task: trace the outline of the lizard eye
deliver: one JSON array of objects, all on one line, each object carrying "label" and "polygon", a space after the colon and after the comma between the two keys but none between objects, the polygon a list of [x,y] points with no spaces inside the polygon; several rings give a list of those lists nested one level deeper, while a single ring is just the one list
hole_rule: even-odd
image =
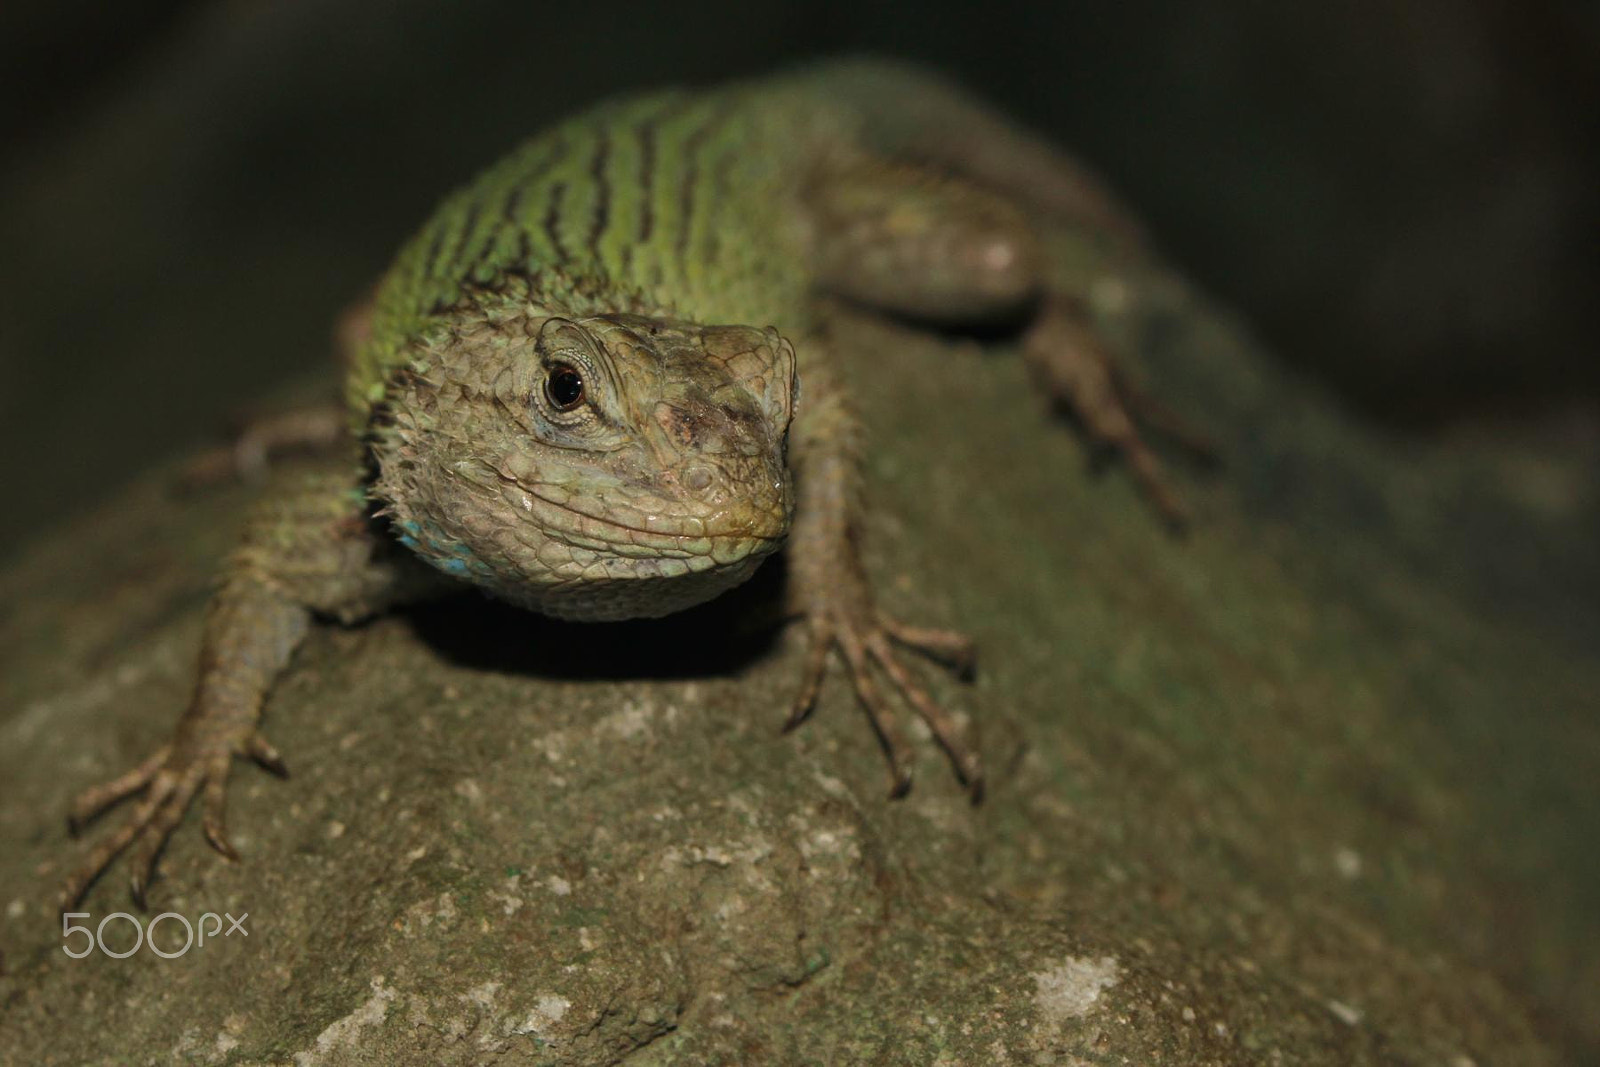
[{"label": "lizard eye", "polygon": [[567,364],[557,364],[550,369],[545,384],[545,396],[554,409],[561,412],[573,411],[583,400],[585,393],[585,385],[582,375],[573,367]]}]

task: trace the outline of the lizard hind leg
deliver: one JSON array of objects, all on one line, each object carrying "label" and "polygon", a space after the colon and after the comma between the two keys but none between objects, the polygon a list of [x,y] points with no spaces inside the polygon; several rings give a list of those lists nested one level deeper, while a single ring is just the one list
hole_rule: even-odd
[{"label": "lizard hind leg", "polygon": [[1215,461],[1215,449],[1207,438],[1165,405],[1151,397],[1129,379],[1098,338],[1082,301],[1062,295],[1048,296],[1022,338],[1022,354],[1039,388],[1059,407],[1075,416],[1089,440],[1120,456],[1140,490],[1174,534],[1186,531],[1190,513],[1172,486],[1164,466],[1139,429],[1140,421],[1205,461]]},{"label": "lizard hind leg", "polygon": [[1140,431],[1141,423],[1206,459],[1214,456],[1210,444],[1167,407],[1146,394],[1123,371],[1100,339],[1083,301],[1050,281],[1047,260],[1024,212],[1009,199],[960,177],[909,164],[859,162],[815,183],[811,195],[813,268],[823,289],[867,305],[937,323],[969,326],[1009,316],[1025,321],[1022,350],[1038,384],[1054,404],[1075,416],[1089,440],[1121,456],[1141,491],[1173,531],[1185,529],[1189,513],[1170,484],[1163,465]]},{"label": "lizard hind leg", "polygon": [[1041,256],[1021,213],[1005,200],[963,180],[920,166],[865,160],[815,181],[808,200],[812,229],[812,268],[820,286],[835,294],[860,303],[935,323],[966,324],[1020,313],[1038,293],[1043,272]]}]

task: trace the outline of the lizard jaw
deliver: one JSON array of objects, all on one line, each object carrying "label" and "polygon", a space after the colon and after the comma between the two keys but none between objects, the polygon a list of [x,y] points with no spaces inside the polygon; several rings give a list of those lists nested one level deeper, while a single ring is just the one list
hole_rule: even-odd
[{"label": "lizard jaw", "polygon": [[618,508],[594,492],[574,493],[569,485],[527,485],[485,467],[469,477],[463,465],[454,465],[454,478],[431,477],[423,467],[390,467],[389,478],[403,470],[417,478],[401,486],[380,477],[379,493],[390,502],[388,513],[401,543],[439,571],[478,586],[498,598],[563,619],[596,621],[665,615],[703,602],[747,580],[763,558],[779,550],[788,534],[793,499],[786,477],[772,481],[772,499],[763,505],[709,510],[702,516],[640,510],[643,500]]},{"label": "lizard jaw", "polygon": [[497,598],[563,620],[585,622],[600,622],[665,616],[705,602],[747,581],[768,553],[747,555],[732,565],[653,575],[631,569],[621,578],[586,577],[547,586],[524,586],[490,590]]}]

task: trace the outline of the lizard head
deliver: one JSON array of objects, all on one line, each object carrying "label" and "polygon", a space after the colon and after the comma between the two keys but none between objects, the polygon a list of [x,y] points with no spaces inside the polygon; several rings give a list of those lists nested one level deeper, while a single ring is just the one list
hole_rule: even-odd
[{"label": "lizard head", "polygon": [[604,620],[667,614],[710,598],[744,580],[786,537],[794,506],[784,450],[796,391],[794,349],[772,328],[705,326],[619,314],[571,319],[532,314],[460,317],[420,342],[409,369],[391,379],[372,438],[378,474],[373,487],[402,542],[436,567],[526,607],[568,619]]}]

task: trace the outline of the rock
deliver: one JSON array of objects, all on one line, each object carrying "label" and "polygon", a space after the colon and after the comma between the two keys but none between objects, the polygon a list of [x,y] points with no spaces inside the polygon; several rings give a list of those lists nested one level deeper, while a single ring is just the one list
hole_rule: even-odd
[{"label": "rock", "polygon": [[970,688],[927,668],[938,694],[979,726],[992,782],[987,802],[970,807],[925,731],[916,789],[891,802],[878,750],[843,679],[832,678],[813,720],[787,737],[777,732],[798,670],[799,636],[760,628],[778,575],[687,615],[649,624],[561,625],[471,597],[350,629],[318,628],[270,699],[266,724],[294,774],[284,783],[241,764],[232,776],[230,825],[245,860],[226,865],[205,847],[193,812],[167,849],[147,914],[130,906],[120,864],[81,905],[107,946],[119,952],[159,913],[242,917],[243,929],[183,948],[183,923],[168,917],[132,956],[69,958],[51,896],[84,846],[67,840],[61,819],[72,794],[135,761],[165,737],[188,694],[205,593],[249,488],[174,499],[160,470],[13,558],[0,581],[0,1058],[10,1064],[675,1063],[1114,1064],[1546,1064],[1599,1044],[1600,978],[1591,955],[1599,879],[1570,860],[1600,837],[1593,694],[1600,691],[1593,454],[1522,454],[1493,443],[1442,449],[1378,438],[1275,370],[1238,330],[1154,267],[1097,289],[1109,334],[1142,351],[1153,387],[1218,434],[1229,463],[1216,477],[1176,468],[1201,517],[1186,541],[1167,537],[1118,469],[1090,479],[1079,442],[1044,417],[1012,352],[862,317],[851,339],[860,401],[873,428],[869,565],[887,604],[905,617],[966,628],[981,641],[981,672]]}]

